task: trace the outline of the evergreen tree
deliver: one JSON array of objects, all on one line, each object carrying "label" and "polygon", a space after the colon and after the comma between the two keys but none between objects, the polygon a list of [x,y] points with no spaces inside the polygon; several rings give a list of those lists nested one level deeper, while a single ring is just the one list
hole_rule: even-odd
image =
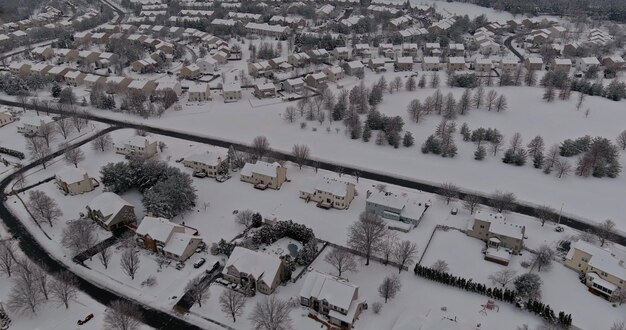
[{"label": "evergreen tree", "polygon": [[369,142],[370,139],[372,134],[372,130],[370,128],[366,123],[364,126],[362,134],[362,140],[365,142]]},{"label": "evergreen tree", "polygon": [[423,74],[420,79],[418,83],[418,87],[421,89],[425,88],[426,84],[426,76],[427,75]]},{"label": "evergreen tree", "polygon": [[478,147],[474,154],[474,159],[477,160],[482,160],[485,158],[486,154],[486,150],[484,146],[478,146]]},{"label": "evergreen tree", "polygon": [[51,91],[51,93],[52,97],[57,98],[59,97],[62,90],[58,83],[55,82],[52,86]]},{"label": "evergreen tree", "polygon": [[460,133],[463,137],[463,141],[467,142],[468,141],[471,139],[471,132],[468,125],[464,122],[461,127],[460,129]]},{"label": "evergreen tree", "polygon": [[430,153],[437,154],[437,155],[441,154],[441,141],[434,135],[430,135],[423,144],[421,148],[422,153],[426,154]]},{"label": "evergreen tree", "polygon": [[402,142],[404,147],[410,147],[414,145],[414,139],[411,133],[412,132],[407,131],[404,135],[403,140]]},{"label": "evergreen tree", "polygon": [[415,78],[411,75],[407,80],[405,85],[407,91],[413,91],[415,90],[417,86],[416,83]]}]

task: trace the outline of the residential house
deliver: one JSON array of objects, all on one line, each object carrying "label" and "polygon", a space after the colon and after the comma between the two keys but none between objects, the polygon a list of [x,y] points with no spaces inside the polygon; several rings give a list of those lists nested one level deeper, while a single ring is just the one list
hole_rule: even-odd
[{"label": "residential house", "polygon": [[92,64],[99,60],[100,54],[99,52],[89,51],[79,51],[78,54],[78,58],[82,64],[83,64],[87,65]]},{"label": "residential house", "polygon": [[378,49],[378,54],[379,56],[383,56],[394,59],[393,58],[395,57],[395,52],[393,44],[389,43],[380,43]]},{"label": "residential house", "polygon": [[49,116],[24,116],[19,119],[19,124],[17,128],[18,133],[21,133],[27,135],[35,135],[55,125],[55,122],[53,118]]},{"label": "residential house", "polygon": [[425,55],[430,56],[440,56],[442,52],[441,51],[441,47],[439,43],[426,43],[425,46]]},{"label": "residential house", "polygon": [[95,189],[94,179],[90,178],[86,171],[84,169],[71,166],[67,166],[55,174],[55,181],[59,188],[67,195],[76,195],[89,192]]},{"label": "residential house", "polygon": [[212,58],[217,61],[218,64],[221,65],[226,65],[228,62],[229,54],[223,51],[219,51],[213,55]]},{"label": "residential house", "polygon": [[212,99],[211,92],[209,85],[205,83],[200,83],[193,85],[189,86],[188,93],[188,101],[194,102],[198,102],[207,101]]},{"label": "residential house", "polygon": [[496,249],[501,248],[508,249],[513,254],[519,254],[523,247],[523,241],[525,233],[525,226],[521,225],[517,225],[506,221],[504,215],[487,211],[476,211],[473,222],[467,231],[468,236],[477,238],[487,242],[487,247]]},{"label": "residential house", "polygon": [[427,210],[431,205],[430,201],[412,199],[404,196],[399,196],[390,192],[382,191],[368,191],[366,199],[366,212],[374,213],[384,219],[398,221],[416,226],[418,225]]},{"label": "residential house", "polygon": [[249,183],[254,184],[256,188],[263,189],[269,188],[274,189],[279,189],[286,180],[287,169],[278,163],[277,162],[269,163],[261,161],[257,161],[256,163],[246,163],[240,173],[240,180]]},{"label": "residential house", "polygon": [[533,70],[539,71],[542,70],[543,66],[543,59],[540,57],[536,56],[532,56],[530,57],[526,57],[524,61],[524,65],[528,71]]},{"label": "residential house", "polygon": [[202,69],[196,64],[192,64],[182,68],[180,71],[180,77],[185,79],[194,80],[198,78],[202,75]]},{"label": "residential house", "polygon": [[316,72],[318,73],[308,74],[304,79],[307,85],[312,87],[315,88],[319,88],[323,87],[327,85],[327,76],[322,72]]},{"label": "residential house", "polygon": [[489,73],[491,71],[492,67],[492,60],[489,58],[480,58],[475,60],[475,62],[474,66],[475,72],[485,72]]},{"label": "residential house", "polygon": [[576,56],[583,47],[581,43],[579,42],[573,42],[566,44],[563,46],[563,50],[562,52],[564,56]]},{"label": "residential house", "polygon": [[371,56],[371,50],[369,45],[367,44],[356,44],[354,48],[354,51],[356,56],[360,56],[362,58],[370,58]]},{"label": "residential house", "polygon": [[463,44],[461,43],[450,43],[448,46],[448,55],[450,56],[454,56],[463,57],[465,54],[465,48]]},{"label": "residential house", "polygon": [[31,55],[32,55],[34,59],[41,60],[47,60],[53,57],[54,55],[54,50],[52,47],[48,46],[40,46],[35,48],[31,51]]},{"label": "residential house", "polygon": [[322,178],[315,186],[312,190],[300,190],[300,198],[304,199],[307,203],[310,201],[317,203],[317,206],[326,209],[332,208],[341,209],[348,209],[356,193],[355,186],[353,183],[340,181],[334,179]]},{"label": "residential house", "polygon": [[600,64],[599,60],[595,57],[585,57],[577,59],[577,70],[584,72],[586,72],[592,67],[599,68]]},{"label": "residential house", "polygon": [[201,243],[202,239],[198,234],[197,230],[192,228],[174,223],[164,218],[151,217],[145,216],[135,231],[137,244],[154,253],[161,254],[173,259],[181,262],[186,260],[195,253],[195,251]]},{"label": "residential house", "polygon": [[86,74],[79,71],[70,71],[65,74],[64,79],[67,84],[75,87],[83,84]]},{"label": "residential house", "polygon": [[562,71],[568,73],[570,72],[572,66],[572,62],[570,59],[556,58],[552,60],[551,66],[551,70],[556,71]]},{"label": "residential house", "polygon": [[579,240],[572,245],[564,261],[565,266],[579,272],[582,280],[591,291],[607,299],[612,300],[617,292],[617,290],[626,290],[626,269],[623,260],[618,259],[613,253],[589,243]]},{"label": "residential house", "polygon": [[136,220],[134,209],[134,206],[126,201],[116,194],[111,192],[103,192],[88,203],[86,207],[87,213],[87,217],[91,219],[104,228],[109,231],[115,229],[128,225],[134,224]]},{"label": "residential house", "polygon": [[499,63],[499,68],[501,72],[506,72],[510,74],[511,74],[517,70],[519,66],[517,58],[509,57],[504,57],[506,58],[502,58],[500,64]]},{"label": "residential house", "polygon": [[276,88],[274,84],[272,83],[259,83],[254,85],[254,89],[253,94],[258,98],[271,98],[276,96]]},{"label": "residential house", "polygon": [[384,67],[386,62],[384,58],[370,58],[368,62],[368,67],[372,70],[377,72],[385,70],[384,69]]},{"label": "residential house", "polygon": [[348,60],[350,57],[350,53],[348,48],[346,47],[336,47],[332,52],[332,53],[334,59],[339,61],[344,60]]},{"label": "residential house", "polygon": [[365,301],[359,298],[359,287],[342,278],[333,276],[315,270],[308,273],[300,292],[300,304],[304,306],[308,307],[316,313],[323,315],[328,318],[331,324],[342,329],[352,329],[356,320],[364,307]]},{"label": "residential house", "polygon": [[182,88],[181,83],[175,80],[166,80],[164,81],[159,81],[157,86],[155,89],[155,94],[160,97],[164,97],[167,91],[170,90],[174,92],[179,97],[182,93]]},{"label": "residential house", "polygon": [[304,88],[304,80],[301,78],[295,78],[293,79],[289,79],[283,82],[282,86],[286,93],[298,93],[298,94],[302,92]]},{"label": "residential house", "polygon": [[55,54],[59,59],[60,61],[65,63],[74,61],[78,59],[79,57],[79,51],[75,49],[59,48],[61,49],[55,49]]},{"label": "residential house", "polygon": [[228,168],[228,159],[226,155],[221,154],[207,151],[202,153],[194,154],[184,158],[182,162],[184,166],[192,169],[194,173],[201,172],[205,173],[209,177],[216,177],[219,173],[221,171]]},{"label": "residential house", "polygon": [[253,63],[248,63],[248,72],[250,76],[254,77],[258,77],[262,76],[269,77],[273,74],[273,70],[271,65],[270,65],[268,61],[263,61],[259,62]]},{"label": "residential house", "polygon": [[260,251],[255,251],[242,247],[237,246],[233,250],[226,263],[222,272],[224,279],[232,283],[239,285],[244,292],[250,295],[254,295],[257,291],[267,295],[271,295],[283,280],[284,269],[286,265],[285,261],[276,256],[271,255]]},{"label": "residential house", "polygon": [[26,76],[30,73],[31,65],[27,63],[19,62],[11,62],[9,66],[9,72],[13,74],[14,75],[22,76],[22,77]]},{"label": "residential house", "polygon": [[143,59],[132,62],[131,66],[131,70],[135,72],[142,73],[150,72],[154,70],[156,67],[158,63],[153,59],[148,57],[148,58]]},{"label": "residential house", "polygon": [[136,135],[125,141],[118,143],[114,145],[116,153],[122,154],[128,156],[140,156],[143,158],[149,158],[155,155],[158,151],[158,142],[151,139],[152,138]]},{"label": "residential house", "polygon": [[241,87],[239,84],[224,84],[222,88],[222,93],[224,98],[224,102],[227,103],[232,102],[236,102],[242,98]]},{"label": "residential house", "polygon": [[92,74],[88,74],[84,77],[83,81],[88,89],[92,89],[97,86],[104,86],[106,82],[106,77]]},{"label": "residential house", "polygon": [[441,65],[441,61],[439,57],[428,56],[423,58],[422,63],[422,70],[425,71],[437,71],[439,70]]},{"label": "residential house", "polygon": [[615,71],[619,71],[623,70],[626,66],[626,62],[621,56],[617,55],[615,55],[604,58],[602,64],[608,69],[614,70]]},{"label": "residential house", "polygon": [[419,48],[418,44],[416,43],[403,43],[402,46],[402,56],[409,56],[414,58],[418,56]]},{"label": "residential house", "polygon": [[52,67],[51,65],[44,63],[38,63],[31,66],[30,73],[35,75],[36,74],[43,76],[47,74],[48,72]]},{"label": "residential house", "polygon": [[200,68],[202,72],[206,72],[210,73],[214,72],[218,70],[218,61],[215,59],[211,57],[207,57],[205,58],[199,59],[196,61],[196,65]]},{"label": "residential house", "polygon": [[283,35],[290,34],[292,30],[288,26],[274,25],[270,25],[266,23],[258,23],[250,22],[245,25],[245,28],[248,32],[260,35],[263,35],[275,37],[279,37]]},{"label": "residential house", "polygon": [[117,76],[108,76],[110,77],[106,77],[106,81],[105,83],[106,89],[108,93],[113,94],[123,91],[127,89],[129,85],[133,80],[132,78]]},{"label": "residential house", "polygon": [[364,74],[364,66],[362,62],[357,60],[354,61],[346,62],[343,65],[344,72],[348,75],[353,76],[363,76]]},{"label": "residential house", "polygon": [[413,69],[413,57],[409,56],[405,56],[401,57],[398,57],[395,63],[394,64],[394,70],[397,71],[412,71]]},{"label": "residential house", "polygon": [[334,66],[332,67],[328,67],[324,68],[322,72],[326,75],[328,81],[331,81],[336,82],[344,78],[345,74],[343,70],[340,66]]},{"label": "residential house", "polygon": [[49,76],[57,81],[63,81],[66,73],[72,70],[71,68],[67,67],[58,66],[54,66],[48,70],[47,75]]},{"label": "residential house", "polygon": [[447,69],[451,72],[454,71],[462,71],[466,69],[465,62],[465,58],[463,57],[448,57]]},{"label": "residential house", "polygon": [[294,67],[303,67],[308,65],[311,63],[311,59],[309,55],[308,54],[304,52],[299,52],[301,53],[290,54],[288,57],[287,63],[288,63]]},{"label": "residential house", "polygon": [[0,127],[6,126],[7,125],[15,121],[15,117],[13,114],[8,111],[3,110],[1,111],[0,112]]},{"label": "residential house", "polygon": [[157,85],[155,81],[151,80],[133,80],[127,87],[129,91],[134,92],[139,92],[147,96],[151,95],[154,90],[155,90]]}]

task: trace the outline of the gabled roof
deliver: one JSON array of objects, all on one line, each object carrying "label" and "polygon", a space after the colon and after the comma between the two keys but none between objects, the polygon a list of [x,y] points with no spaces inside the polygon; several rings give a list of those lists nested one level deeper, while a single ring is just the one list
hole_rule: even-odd
[{"label": "gabled roof", "polygon": [[262,279],[269,285],[271,285],[279,274],[279,270],[281,265],[281,261],[278,257],[257,251],[253,251],[239,246],[234,248],[229,258],[224,267],[223,274],[227,274],[228,268],[232,266],[236,268],[239,272],[243,272],[253,276],[257,280]]},{"label": "gabled roof", "polygon": [[167,219],[159,217],[151,217],[145,216],[137,228],[136,231],[137,234],[143,236],[148,235],[154,240],[161,242],[166,243],[175,228],[179,227],[184,228],[177,224],[173,223]]},{"label": "gabled roof", "polygon": [[[95,211],[100,211],[105,218],[118,213],[126,206],[130,206],[133,207],[133,205],[129,203],[116,194],[111,192],[104,192],[96,197],[87,204],[88,208]],[[112,220],[112,217],[107,219]]]},{"label": "gabled roof", "polygon": [[354,297],[359,287],[343,279],[316,271],[313,271],[308,274],[300,291],[300,296],[307,298],[313,297],[320,301],[325,300],[331,305],[341,308],[347,311],[352,303]]},{"label": "gabled roof", "polygon": [[270,163],[258,161],[254,164],[248,163],[245,164],[240,173],[244,176],[250,176],[255,173],[272,177],[276,177],[277,173],[277,169],[282,166],[278,162]]},{"label": "gabled roof", "polygon": [[70,184],[82,181],[84,180],[87,173],[84,169],[80,168],[76,168],[72,166],[67,166],[59,171],[55,176],[57,180]]}]

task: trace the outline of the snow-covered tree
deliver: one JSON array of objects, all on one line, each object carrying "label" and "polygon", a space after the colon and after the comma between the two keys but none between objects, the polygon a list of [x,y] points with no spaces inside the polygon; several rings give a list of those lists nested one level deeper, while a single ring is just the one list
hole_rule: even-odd
[{"label": "snow-covered tree", "polygon": [[[193,279],[189,282],[185,288],[185,291],[191,299],[192,305],[197,303],[199,307],[202,307],[202,303],[206,302],[209,298],[210,294],[207,286],[203,285],[202,280],[202,276]],[[229,291],[228,289],[225,290]]]},{"label": "snow-covered tree", "polygon": [[386,277],[378,288],[378,291],[381,297],[384,298],[386,304],[389,299],[394,299],[397,294],[400,290],[401,284],[400,278],[396,275],[392,275]]},{"label": "snow-covered tree", "polygon": [[541,294],[541,289],[542,281],[540,277],[536,274],[532,273],[526,273],[517,277],[514,281],[514,285],[517,292],[521,297],[529,299],[536,299],[540,298]]},{"label": "snow-covered tree", "polygon": [[29,199],[27,203],[28,206],[35,219],[39,222],[46,222],[52,227],[54,222],[56,222],[63,214],[55,200],[48,196],[45,192],[39,190],[29,191]]},{"label": "snow-covered tree", "polygon": [[289,301],[280,299],[274,295],[267,296],[257,302],[251,314],[249,315],[249,319],[253,325],[253,329],[262,330],[284,330],[292,328],[292,321],[289,315],[293,307],[293,306]]},{"label": "snow-covered tree", "polygon": [[133,281],[138,270],[140,265],[139,253],[136,249],[132,247],[128,247],[122,252],[120,262],[121,267],[124,273],[130,277]]},{"label": "snow-covered tree", "polygon": [[369,260],[371,255],[378,250],[388,230],[386,224],[379,216],[374,213],[366,212],[362,212],[358,221],[352,224],[349,228],[348,237],[347,241],[349,246],[354,249],[365,253],[366,257],[366,265],[369,265]]},{"label": "snow-covered tree", "polygon": [[488,276],[489,279],[492,283],[501,285],[503,289],[508,283],[509,283],[513,281],[516,277],[517,273],[515,270],[509,269],[502,269]]},{"label": "snow-covered tree", "polygon": [[338,276],[341,277],[342,273],[349,272],[357,272],[357,263],[355,258],[353,254],[343,249],[335,248],[325,256],[324,260],[335,268],[338,272]]},{"label": "snow-covered tree", "polygon": [[104,322],[106,329],[117,330],[139,330],[142,324],[142,314],[138,307],[131,303],[126,301],[117,300],[112,302],[107,309],[104,316]]},{"label": "snow-covered tree", "polygon": [[234,290],[231,290],[227,288],[222,293],[219,298],[220,307],[221,311],[233,317],[233,322],[236,322],[236,317],[242,316],[246,301],[246,296],[243,294]]}]

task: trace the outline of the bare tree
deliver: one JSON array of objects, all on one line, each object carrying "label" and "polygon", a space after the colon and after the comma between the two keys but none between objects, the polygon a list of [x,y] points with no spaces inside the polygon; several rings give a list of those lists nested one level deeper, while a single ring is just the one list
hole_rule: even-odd
[{"label": "bare tree", "polygon": [[121,255],[120,264],[124,273],[131,277],[132,280],[134,280],[135,275],[139,268],[140,262],[139,256],[139,252],[133,247],[129,247],[124,250]]},{"label": "bare tree", "polygon": [[29,199],[27,204],[30,208],[31,212],[33,215],[36,221],[40,222],[45,221],[52,227],[54,222],[63,215],[55,200],[48,196],[45,192],[37,190],[29,191]]},{"label": "bare tree", "polygon": [[0,240],[0,272],[4,273],[9,277],[11,277],[14,269],[16,265],[16,256],[15,258],[16,249],[14,241],[8,239],[4,240]]},{"label": "bare tree", "polygon": [[547,245],[541,245],[538,249],[536,254],[533,255],[532,260],[533,265],[537,267],[537,271],[540,272],[542,268],[546,269],[550,267],[552,263],[553,259],[555,255],[555,251]]},{"label": "bare tree", "polygon": [[342,273],[347,272],[356,272],[357,268],[357,263],[353,254],[343,249],[335,248],[325,256],[324,260],[335,268],[338,272],[338,276],[341,277]]},{"label": "bare tree", "polygon": [[480,208],[480,203],[482,202],[482,198],[479,197],[474,195],[469,195],[468,193],[463,199],[463,207],[467,209],[470,213],[470,214],[474,214],[474,212],[479,210]]},{"label": "bare tree", "polygon": [[405,240],[398,243],[395,248],[393,253],[394,259],[398,265],[399,273],[403,270],[403,267],[408,265],[414,262],[417,255],[417,246],[415,243]]},{"label": "bare tree", "polygon": [[497,97],[497,93],[493,90],[490,90],[487,94],[486,100],[487,106],[488,111],[491,111],[495,106]]},{"label": "bare tree", "polygon": [[270,145],[268,139],[264,136],[259,136],[255,137],[252,143],[252,148],[254,153],[258,160],[262,158],[269,153],[270,149]]},{"label": "bare tree", "polygon": [[562,178],[567,176],[571,174],[573,170],[573,166],[572,165],[566,158],[558,157],[557,157],[555,162],[554,163],[554,167],[556,171],[558,178]]},{"label": "bare tree", "polygon": [[108,269],[108,266],[112,256],[112,252],[110,248],[104,248],[100,250],[97,255],[99,260],[105,269]]},{"label": "bare tree", "polygon": [[219,298],[220,307],[223,312],[232,316],[234,322],[236,322],[236,317],[242,316],[246,301],[246,296],[242,293],[226,288],[222,293]]},{"label": "bare tree", "polygon": [[509,192],[504,192],[497,190],[491,195],[489,203],[493,210],[499,213],[504,213],[512,211],[516,208],[516,198],[514,194]]},{"label": "bare tree", "polygon": [[446,202],[446,205],[450,205],[448,204],[458,198],[458,192],[459,188],[454,184],[449,182],[446,183],[442,184],[438,190],[437,189],[437,193],[440,197],[442,199]]},{"label": "bare tree", "polygon": [[50,293],[54,300],[56,300],[63,304],[67,310],[69,307],[69,302],[77,300],[77,291],[78,280],[71,272],[67,271],[60,271],[50,285]]},{"label": "bare tree", "polygon": [[618,321],[614,322],[609,330],[626,330],[626,323],[625,321],[617,322]]},{"label": "bare tree", "polygon": [[546,221],[550,221],[554,220],[554,216],[555,210],[549,206],[543,205],[544,206],[540,206],[535,210],[534,214],[541,222],[542,227],[544,226]]},{"label": "bare tree", "polygon": [[617,144],[622,150],[626,150],[626,130],[623,130],[618,136],[616,140]]},{"label": "bare tree", "polygon": [[579,239],[585,242],[593,244],[597,241],[597,238],[593,230],[587,229],[589,230],[583,231],[578,235],[577,234],[578,239]]},{"label": "bare tree", "polygon": [[254,330],[286,330],[292,328],[292,321],[289,315],[293,307],[289,301],[278,298],[274,295],[264,297],[261,301],[257,302],[249,318],[252,324]]},{"label": "bare tree", "polygon": [[492,283],[501,285],[504,288],[507,284],[512,282],[516,277],[517,273],[515,270],[509,269],[502,269],[488,276],[489,279]]},{"label": "bare tree", "polygon": [[51,152],[50,148],[46,144],[45,140],[37,136],[27,138],[27,149],[33,160],[41,159],[43,168],[46,169],[46,161],[43,159],[48,156]]},{"label": "bare tree", "polygon": [[247,229],[248,228],[252,225],[254,216],[254,212],[249,209],[245,209],[247,210],[243,210],[239,211],[235,217],[235,221],[240,224],[244,225]]},{"label": "bare tree", "polygon": [[80,133],[82,129],[86,127],[88,123],[89,122],[85,119],[79,116],[77,111],[75,110],[74,110],[70,112],[72,117],[71,118],[73,127],[77,130],[78,133]]},{"label": "bare tree", "polygon": [[196,277],[189,282],[185,288],[185,290],[191,299],[192,305],[197,303],[199,307],[202,307],[202,303],[207,301],[210,295],[208,289],[202,282],[202,277]]},{"label": "bare tree", "polygon": [[284,115],[284,119],[289,122],[292,123],[296,120],[297,116],[297,110],[296,108],[292,106],[288,106],[285,111]]},{"label": "bare tree", "polygon": [[164,265],[168,264],[171,261],[165,255],[161,254],[157,254],[154,259],[157,265],[159,270],[161,270],[162,269]]},{"label": "bare tree", "polygon": [[56,122],[56,127],[58,132],[62,135],[66,141],[68,137],[72,132],[75,127],[74,127],[72,122],[70,118],[63,118],[57,121]]},{"label": "bare tree", "polygon": [[365,253],[366,257],[366,266],[369,265],[369,260],[372,253],[378,251],[387,232],[387,227],[384,221],[379,216],[374,213],[368,212],[364,212],[359,215],[359,220],[352,224],[349,228],[348,237],[347,241],[349,246],[354,249]]},{"label": "bare tree", "polygon": [[390,82],[390,86],[389,87],[390,91],[394,90],[397,92],[403,87],[403,83],[402,78],[398,76],[393,80]]},{"label": "bare tree", "polygon": [[105,313],[104,320],[105,328],[112,330],[136,330],[140,329],[142,322],[142,314],[138,307],[127,301],[118,300],[111,303]]},{"label": "bare tree", "polygon": [[71,250],[73,254],[78,254],[91,247],[96,243],[97,237],[93,228],[94,224],[89,220],[76,220],[69,223],[63,230],[61,244],[65,247]]},{"label": "bare tree", "polygon": [[481,85],[476,91],[472,99],[472,104],[476,109],[480,108],[483,104],[485,97],[485,92],[483,87]]},{"label": "bare tree", "polygon": [[449,267],[447,263],[443,260],[439,259],[434,263],[432,264],[430,268],[441,273],[446,273],[449,271]]},{"label": "bare tree", "polygon": [[392,231],[387,231],[382,241],[379,249],[384,259],[384,264],[387,265],[389,261],[393,254],[396,245],[398,240],[398,236],[396,232]]},{"label": "bare tree", "polygon": [[36,135],[43,139],[46,143],[47,147],[50,147],[50,143],[54,140],[57,130],[55,125],[48,125],[50,124],[41,126],[40,127],[38,131]]},{"label": "bare tree", "polygon": [[422,115],[426,113],[426,107],[422,105],[420,101],[417,99],[411,100],[407,107],[407,111],[412,119],[417,123],[419,123],[419,121],[422,116]]},{"label": "bare tree", "polygon": [[[619,288],[613,292],[613,297],[612,301],[618,303],[619,307],[620,306],[625,303],[626,303],[626,289]],[[623,329],[626,330],[626,327]]]},{"label": "bare tree", "polygon": [[79,163],[85,159],[84,153],[82,151],[79,147],[75,148],[71,148],[66,150],[64,154],[64,157],[67,163],[72,164],[77,168]]},{"label": "bare tree", "polygon": [[49,286],[50,282],[49,275],[43,264],[39,264],[41,265],[36,265],[32,267],[32,271],[35,282],[43,296],[44,296],[45,300],[49,300]]},{"label": "bare tree", "polygon": [[612,240],[615,236],[615,222],[610,219],[608,219],[603,222],[595,226],[595,230],[594,231],[600,242],[602,247],[604,246],[606,242]]},{"label": "bare tree", "polygon": [[388,299],[394,299],[401,287],[401,283],[400,278],[396,275],[392,275],[387,277],[386,277],[378,288],[378,291],[381,297],[385,299],[385,303],[387,303]]},{"label": "bare tree", "polygon": [[23,259],[18,262],[19,266],[16,270],[11,291],[7,303],[9,310],[20,315],[36,315],[38,308],[43,301],[43,297],[36,281],[33,271],[34,265],[27,259]]},{"label": "bare tree", "polygon": [[99,150],[103,152],[108,149],[112,147],[113,143],[111,136],[107,133],[99,136],[95,138],[92,142],[92,146],[94,150]]},{"label": "bare tree", "polygon": [[301,170],[302,167],[310,157],[310,150],[308,146],[306,145],[301,145],[297,144],[293,146],[292,153],[293,157]]}]

